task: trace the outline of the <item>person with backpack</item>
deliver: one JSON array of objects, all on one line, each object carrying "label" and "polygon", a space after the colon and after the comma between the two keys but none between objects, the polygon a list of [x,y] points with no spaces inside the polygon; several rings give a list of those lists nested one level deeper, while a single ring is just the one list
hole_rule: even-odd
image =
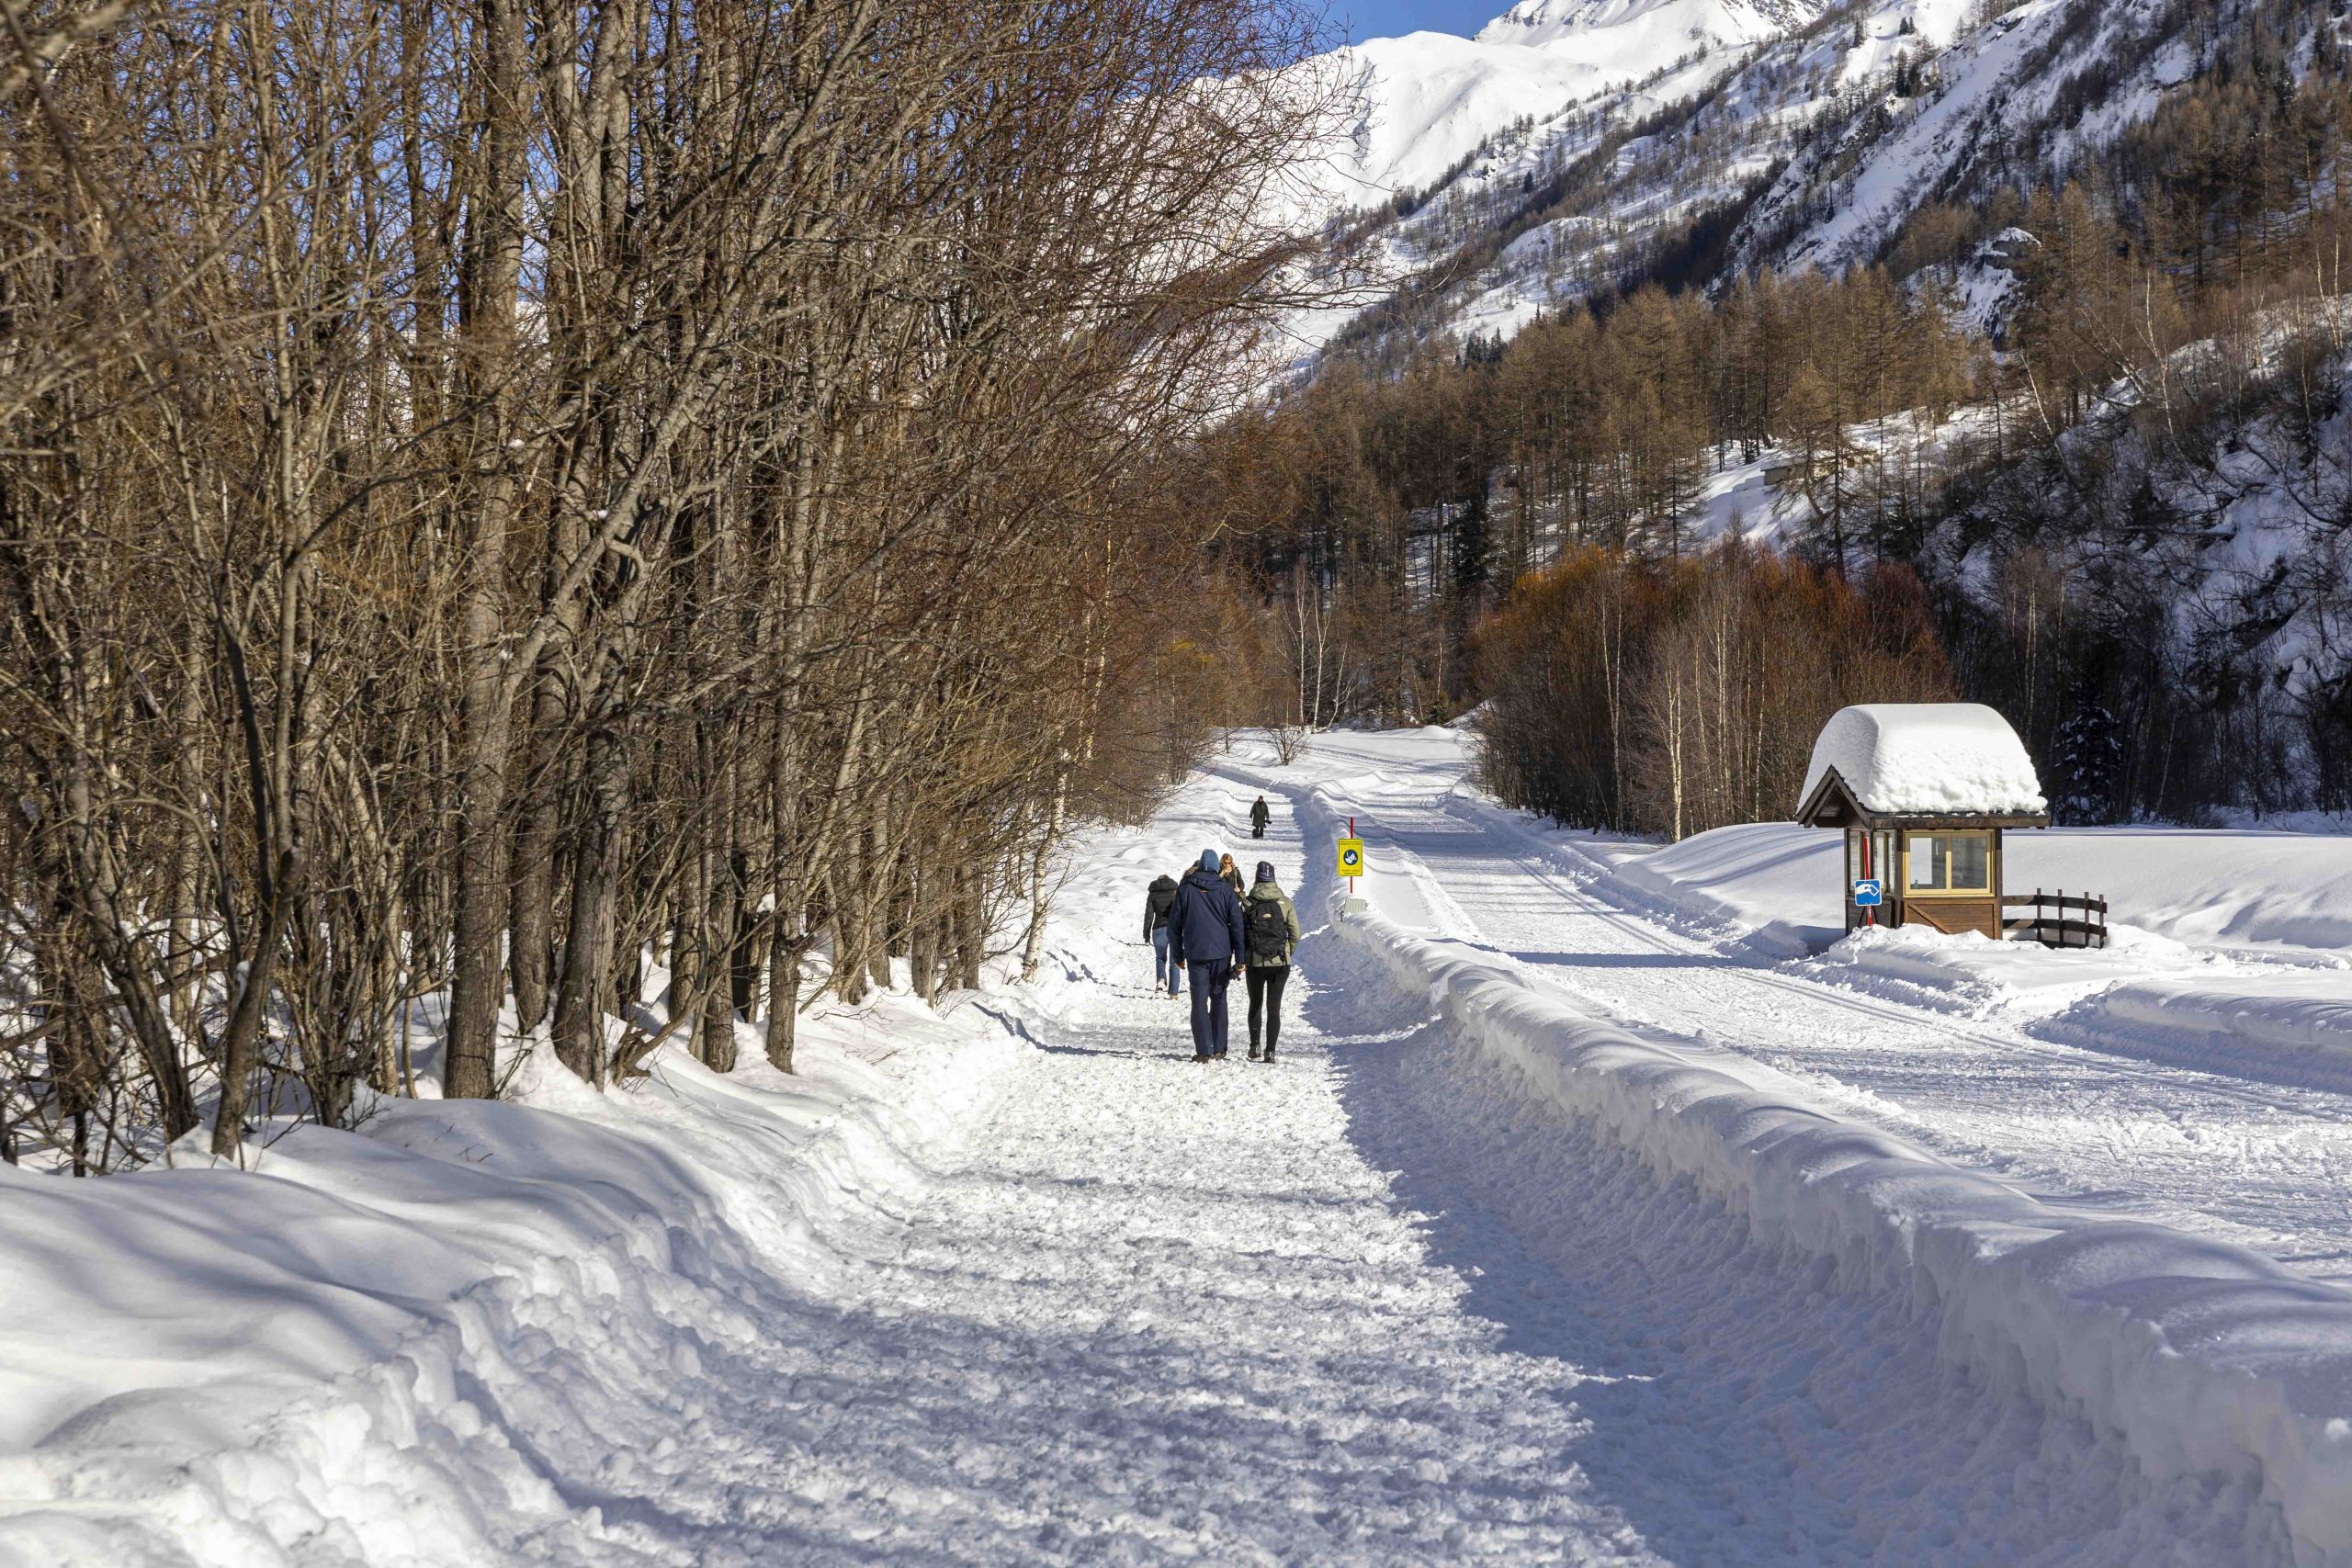
[{"label": "person with backpack", "polygon": [[1275,882],[1272,863],[1262,861],[1256,866],[1256,881],[1247,897],[1245,929],[1246,980],[1250,1060],[1261,1060],[1260,1046],[1262,1020],[1263,1061],[1273,1062],[1279,1032],[1282,996],[1290,973],[1292,958],[1302,933],[1295,906]]},{"label": "person with backpack", "polygon": [[1262,794],[1256,800],[1250,809],[1250,815],[1253,840],[1262,840],[1271,818],[1271,810]]},{"label": "person with backpack", "polygon": [[1170,919],[1180,886],[1175,879],[1162,873],[1148,887],[1145,920],[1145,940],[1154,949],[1155,967],[1154,989],[1172,998],[1181,988],[1183,963],[1172,949]]},{"label": "person with backpack", "polygon": [[1180,955],[1189,973],[1191,1020],[1196,1063],[1221,1059],[1227,1055],[1227,1021],[1226,989],[1245,946],[1242,906],[1230,886],[1218,874],[1218,852],[1206,849],[1196,866],[1182,881],[1169,918],[1171,954]]}]

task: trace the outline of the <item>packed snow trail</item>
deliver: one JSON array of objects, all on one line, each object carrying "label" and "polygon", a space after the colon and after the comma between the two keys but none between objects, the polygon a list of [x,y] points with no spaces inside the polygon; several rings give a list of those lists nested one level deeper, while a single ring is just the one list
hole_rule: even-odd
[{"label": "packed snow trail", "polygon": [[1287,886],[1325,887],[1285,811],[1264,845],[1238,833],[1249,795],[1210,782],[1187,788],[1142,838],[1100,843],[1062,899],[1085,935],[1055,944],[1059,1006],[1024,1022],[1037,1049],[848,1307],[843,1367],[824,1387],[847,1407],[789,1468],[827,1480],[797,1488],[804,1539],[892,1560],[1261,1562],[1617,1561],[1719,1564],[2238,1562],[2278,1560],[2252,1486],[2195,1481],[2153,1490],[2079,1422],[1982,1394],[1947,1363],[1905,1301],[1828,1291],[1820,1273],[1755,1247],[1727,1213],[1591,1142],[1371,979],[1328,932],[1309,930],[1279,1064],[1234,1058],[1216,1066],[1191,1063],[1184,1007],[1149,987],[1149,951],[1133,940],[1146,881],[1214,842],[1274,860]]},{"label": "packed snow trail", "polygon": [[2248,1246],[2320,1280],[2352,1280],[2352,1095],[2224,1076],[2036,1037],[1997,1020],[1972,1020],[1901,983],[1878,980],[1879,995],[1849,988],[1862,976],[1774,964],[1683,930],[1633,903],[1573,851],[1530,834],[1522,818],[1460,792],[1464,766],[1453,737],[1434,747],[1409,735],[1324,736],[1298,771],[1237,767],[1237,777],[1300,785],[1329,779],[1357,814],[1375,877],[1367,886],[1402,926],[1479,942],[1518,962],[1532,982],[1580,998],[1705,1062],[1717,1052],[1740,1058],[1738,1072],[1758,1082],[1759,1066],[1804,1100],[1910,1138],[1947,1158],[2068,1207],[2142,1218]]},{"label": "packed snow trail", "polygon": [[875,1362],[924,1368],[915,1397],[883,1404],[857,1398],[824,1461],[854,1489],[835,1509],[861,1522],[852,1536],[884,1558],[1107,1562],[1193,1557],[1215,1562],[1648,1561],[1631,1529],[1594,1500],[1576,1464],[1589,1430],[1573,1402],[1582,1380],[1572,1366],[1506,1347],[1492,1325],[1462,1311],[1463,1279],[1430,1259],[1414,1217],[1393,1202],[1385,1179],[1352,1150],[1323,1044],[1301,1028],[1276,1066],[1197,1066],[1175,1051],[1183,1004],[1149,999],[1129,976],[1103,983],[1118,999],[1065,1034],[1043,1039],[968,1166],[945,1176],[855,1309]]}]

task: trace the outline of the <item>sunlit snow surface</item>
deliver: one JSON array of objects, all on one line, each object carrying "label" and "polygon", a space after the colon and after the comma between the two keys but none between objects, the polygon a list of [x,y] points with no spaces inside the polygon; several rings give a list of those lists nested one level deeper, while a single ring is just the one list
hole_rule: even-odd
[{"label": "sunlit snow surface", "polygon": [[1814,747],[1807,776],[1794,806],[1807,801],[1828,773],[1835,770],[1863,807],[1879,813],[2039,814],[2046,806],[2031,761],[2016,733],[1997,712],[1979,703],[1862,704],[1840,709],[1826,721]]},{"label": "sunlit snow surface", "polygon": [[1353,95],[1350,111],[1306,176],[1300,215],[1316,219],[1332,210],[1375,206],[1401,191],[1424,188],[1442,179],[1485,140],[1521,118],[1546,118],[1577,99],[1653,77],[1698,53],[1732,51],[1773,36],[1816,9],[1811,0],[1527,0],[1469,39],[1432,31],[1356,43],[1308,62],[1302,73],[1342,83]]},{"label": "sunlit snow surface", "polygon": [[[1988,978],[1942,967],[1965,943],[1912,952],[1920,979],[1759,951],[1740,927],[1632,880],[1637,849],[1548,832],[1466,788],[1459,731],[1320,737],[1291,769],[1246,738],[1142,831],[1090,831],[1070,870],[1038,985],[998,987],[935,1022],[902,998],[814,1021],[798,1080],[751,1066],[723,1079],[663,1049],[655,1081],[607,1100],[526,1066],[518,1104],[393,1106],[356,1134],[291,1132],[248,1174],[175,1171],[86,1183],[0,1173],[0,1564],[619,1564],[1573,1562],[1736,1564],[2267,1564],[2340,1541],[2342,1455],[2303,1418],[2352,1405],[2339,1377],[2352,1208],[2339,1176],[2352,1136],[2333,1096],[2037,1037]],[[1200,1066],[1137,940],[1145,884],[1211,845],[1273,860],[1306,925],[1280,1062]],[[1345,809],[1371,847],[1368,916],[1335,913],[1329,840]],[[2212,959],[2154,932],[2113,974],[2178,981]],[[1278,808],[1263,847],[1240,824],[1261,789]],[[2248,1371],[2224,1387],[2199,1381],[2218,1356]],[[2063,1278],[2035,1237],[2074,1246]],[[2290,1274],[2232,1242],[2290,1254]]]},{"label": "sunlit snow surface", "polygon": [[[1325,738],[1293,769],[1236,763],[1237,780],[1276,779],[1328,826],[1350,816],[1368,846],[1367,913],[1341,924],[1396,986],[1426,990],[1454,1034],[1520,1074],[1528,1090],[1747,1216],[1755,1235],[1816,1259],[1839,1282],[1905,1280],[1943,1346],[1997,1386],[2022,1385],[2126,1443],[2150,1477],[2210,1470],[2262,1476],[2307,1559],[2335,1562],[2352,1550],[2352,1459],[2342,1417],[2352,1406],[2352,1296],[2312,1279],[2343,1280],[2352,1250],[2352,1206],[2340,1176],[2352,1151],[2352,1101],[2307,1081],[2329,1071],[2311,1052],[2289,1064],[2245,1035],[2179,1028],[2137,1038],[2068,1021],[2106,988],[2159,975],[2224,1010],[2232,992],[2296,985],[2307,1033],[2329,1022],[2310,995],[2345,974],[2343,951],[2308,948],[2242,960],[2128,929],[2112,953],[2065,953],[1911,931],[1856,936],[1811,960],[1778,932],[1710,916],[1670,873],[1634,879],[1642,848],[1552,832],[1479,798],[1467,783],[1459,730]],[[2343,898],[2344,840],[2318,838],[2274,903],[2324,911]],[[2111,833],[2091,858],[2150,882],[2146,846]],[[2218,834],[2210,854],[2170,850],[2184,874],[2222,865],[2232,836]],[[1836,835],[1825,832],[1821,892],[1836,906]],[[2237,1561],[2209,1544],[2156,1561]]]}]

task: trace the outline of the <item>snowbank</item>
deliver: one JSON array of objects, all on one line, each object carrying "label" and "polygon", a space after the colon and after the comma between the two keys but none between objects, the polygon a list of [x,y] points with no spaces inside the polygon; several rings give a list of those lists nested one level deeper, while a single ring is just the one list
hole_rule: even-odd
[{"label": "snowbank", "polygon": [[[1349,910],[1334,887],[1329,905],[1333,930],[1377,960],[1405,995],[1424,996],[1455,1030],[1522,1074],[1529,1091],[1636,1155],[1662,1181],[1686,1180],[1743,1218],[1758,1239],[1818,1263],[1827,1282],[1903,1292],[1934,1325],[1940,1352],[1998,1392],[2018,1392],[2080,1416],[2123,1447],[2151,1479],[2212,1472],[2257,1483],[2307,1561],[2352,1562],[2352,1293],[2298,1278],[2262,1255],[2164,1228],[2069,1213],[1939,1160],[1894,1137],[1757,1089],[1743,1078],[1643,1041],[1530,985],[1507,961],[1469,943],[1414,936],[1374,909]],[[1334,814],[1318,791],[1305,803],[1329,830]]]},{"label": "snowbank", "polygon": [[[807,1289],[842,1267],[842,1236],[922,1188],[928,1154],[967,1122],[1024,1046],[978,1008],[942,1020],[900,998],[860,1012],[811,1019],[794,1077],[769,1069],[747,1038],[747,1065],[722,1077],[666,1045],[634,1089],[601,1096],[535,1054],[503,1101],[387,1100],[359,1133],[280,1126],[251,1172],[208,1168],[191,1142],[175,1150],[181,1167],[80,1182],[0,1167],[0,1566],[161,1562],[240,1568],[351,1561],[458,1563],[537,1556],[545,1537],[629,1540],[622,1508],[633,1455],[715,1396],[705,1366],[752,1344],[773,1315],[805,1310],[782,1282]],[[603,1471],[615,1519],[548,1479]]]},{"label": "snowbank", "polygon": [[[2265,829],[2122,827],[2011,831],[2004,837],[2007,890],[2090,891],[2109,900],[2111,924],[2130,925],[2192,946],[2311,955],[2352,953],[2352,836],[2294,833]],[[1762,823],[1722,829],[1660,848],[1594,844],[1565,834],[1550,835],[1579,853],[1604,860],[1621,878],[1704,919],[1755,929],[1781,926],[1842,935],[1841,835],[1787,823]]]},{"label": "snowbank", "polygon": [[1938,1006],[1981,1014],[2006,1010],[2030,1014],[2047,1013],[2132,977],[2239,974],[2239,966],[2165,938],[2127,927],[2111,927],[2108,949],[2054,949],[2026,942],[1993,942],[1975,932],[1948,934],[1925,926],[1861,929],[1791,968],[1812,978],[1858,990],[1886,991],[1871,978],[1891,979],[1947,998]]},{"label": "snowbank", "polygon": [[2031,761],[2017,734],[1994,709],[1980,704],[1863,704],[1841,709],[1827,721],[1816,740],[1798,804],[1809,800],[1825,776],[1834,769],[1864,808],[1885,813],[1933,813],[2039,814],[2047,808]]},{"label": "snowbank", "polygon": [[2081,1040],[2214,1071],[2249,1073],[2274,1080],[2352,1091],[2352,974],[2335,970],[2165,976],[2119,983],[2058,1014],[2042,1030],[2052,1037]]}]

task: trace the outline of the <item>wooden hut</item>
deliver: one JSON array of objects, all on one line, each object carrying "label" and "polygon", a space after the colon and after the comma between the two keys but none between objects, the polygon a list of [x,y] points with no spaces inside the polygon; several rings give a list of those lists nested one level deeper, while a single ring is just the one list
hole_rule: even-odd
[{"label": "wooden hut", "polygon": [[[1816,740],[1796,820],[1805,825],[1844,829],[1846,926],[1924,924],[1947,932],[1976,931],[1996,941],[2003,938],[2003,829],[2048,827],[2048,809],[2030,760],[2016,732],[1994,709],[1976,704],[1878,704],[1846,707],[1832,716]],[[1864,897],[1874,883],[1881,902],[1872,907]]]}]

